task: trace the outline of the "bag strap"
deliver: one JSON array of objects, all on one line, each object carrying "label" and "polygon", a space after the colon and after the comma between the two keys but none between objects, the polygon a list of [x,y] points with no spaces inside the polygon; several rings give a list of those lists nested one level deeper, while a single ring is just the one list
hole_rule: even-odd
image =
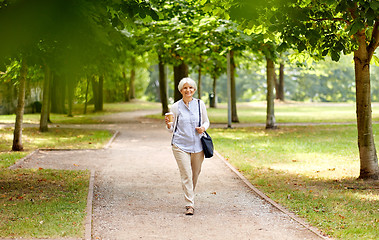
[{"label": "bag strap", "polygon": [[177,114],[175,124],[175,128],[172,135],[171,146],[173,143],[173,141],[174,135],[176,131],[178,123],[179,114]]},{"label": "bag strap", "polygon": [[174,132],[175,134],[177,127],[179,115],[177,115],[176,120]]},{"label": "bag strap", "polygon": [[200,104],[200,100],[198,100],[198,104],[199,114],[199,127],[201,127],[201,117]]}]

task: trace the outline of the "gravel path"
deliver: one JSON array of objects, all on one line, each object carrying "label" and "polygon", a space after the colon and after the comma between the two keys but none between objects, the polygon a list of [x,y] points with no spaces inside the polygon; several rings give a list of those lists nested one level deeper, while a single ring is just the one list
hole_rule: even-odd
[{"label": "gravel path", "polygon": [[86,126],[92,128],[109,128],[120,132],[109,148],[101,150],[49,151],[39,151],[21,165],[25,168],[34,167],[68,169],[88,169],[95,170],[95,179],[92,222],[92,239],[173,239],[178,240],[213,239],[278,239],[282,240],[309,239],[322,239],[320,237],[259,197],[217,156],[204,160],[203,169],[198,182],[196,197],[195,215],[191,216],[184,215],[184,203],[179,174],[170,146],[170,133],[165,130],[163,123],[155,120],[145,120],[139,117],[149,112],[130,113],[118,114],[113,118],[107,117],[106,124],[100,125]]}]

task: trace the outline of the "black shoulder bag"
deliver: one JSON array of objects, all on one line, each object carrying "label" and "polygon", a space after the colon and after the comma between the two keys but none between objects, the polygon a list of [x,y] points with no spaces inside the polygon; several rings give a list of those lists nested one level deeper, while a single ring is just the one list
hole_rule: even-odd
[{"label": "black shoulder bag", "polygon": [[[201,141],[205,157],[206,158],[211,158],[213,155],[213,148],[214,150],[212,139],[206,131],[205,131],[202,137],[201,136]],[[200,104],[200,100],[198,100],[199,112],[199,128],[201,125],[201,115]]]}]

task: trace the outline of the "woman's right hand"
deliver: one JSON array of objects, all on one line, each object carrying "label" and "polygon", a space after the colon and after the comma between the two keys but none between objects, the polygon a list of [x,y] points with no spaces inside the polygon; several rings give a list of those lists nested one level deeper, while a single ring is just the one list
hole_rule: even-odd
[{"label": "woman's right hand", "polygon": [[167,116],[165,116],[165,121],[167,128],[171,129],[169,128],[171,128],[171,125],[169,121],[169,117]]}]

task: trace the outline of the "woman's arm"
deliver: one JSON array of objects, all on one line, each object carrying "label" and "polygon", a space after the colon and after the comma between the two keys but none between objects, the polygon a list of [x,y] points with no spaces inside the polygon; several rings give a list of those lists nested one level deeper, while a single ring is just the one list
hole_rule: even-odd
[{"label": "woman's arm", "polygon": [[200,101],[201,113],[201,115],[202,125],[200,126],[204,127],[204,131],[208,129],[210,125],[210,122],[207,114],[207,110],[204,102],[202,101]]},{"label": "woman's arm", "polygon": [[166,118],[165,116],[166,125],[166,129],[171,132],[173,132],[174,128],[176,124],[176,121],[178,113],[178,104],[176,103],[174,103],[171,107],[170,111],[172,112],[174,116],[173,117],[173,124],[170,125],[170,127],[168,127]]}]

